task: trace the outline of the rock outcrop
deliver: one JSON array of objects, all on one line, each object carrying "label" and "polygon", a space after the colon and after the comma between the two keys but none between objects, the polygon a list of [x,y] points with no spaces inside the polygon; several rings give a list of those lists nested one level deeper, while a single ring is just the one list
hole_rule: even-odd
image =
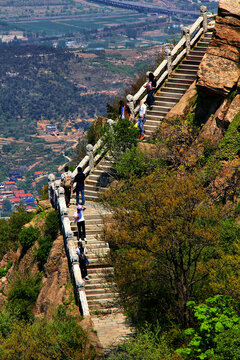
[{"label": "rock outcrop", "polygon": [[200,65],[198,73],[198,79],[197,86],[214,94],[226,96],[230,92],[236,87],[240,77],[240,68],[239,64],[240,50],[240,0],[220,0],[219,3],[218,15],[216,18],[216,24],[212,39]]}]

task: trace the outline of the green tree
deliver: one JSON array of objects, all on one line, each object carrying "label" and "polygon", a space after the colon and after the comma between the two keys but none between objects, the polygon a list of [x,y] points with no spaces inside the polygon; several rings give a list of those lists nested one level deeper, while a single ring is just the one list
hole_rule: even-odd
[{"label": "green tree", "polygon": [[[240,335],[239,331],[240,329],[240,318],[233,306],[233,300],[227,296],[217,295],[215,297],[209,298],[202,304],[198,305],[193,301],[189,302],[188,306],[193,309],[194,315],[198,322],[196,329],[190,328],[184,331],[186,334],[192,336],[187,348],[183,349],[178,349],[177,352],[185,356],[185,359],[202,359],[200,360],[209,359],[232,359],[235,357],[236,343],[232,341],[233,346],[231,350],[224,347],[222,341],[228,339],[227,343],[231,342],[229,335],[232,334],[238,334],[238,340]],[[222,357],[225,351],[228,357]],[[226,337],[225,331],[227,331],[231,329]],[[217,355],[216,352],[216,347],[217,349]],[[234,357],[229,357],[230,355]]]},{"label": "green tree", "polygon": [[137,145],[138,141],[138,137],[139,131],[134,126],[132,122],[127,119],[121,119],[114,122],[111,126],[105,125],[102,137],[103,145],[104,150],[109,152],[110,155],[113,159],[115,161],[120,158],[120,156],[128,150]]},{"label": "green tree", "polygon": [[38,238],[39,234],[39,230],[31,225],[28,227],[24,227],[21,231],[19,235],[19,241],[23,248],[23,251],[25,251],[31,247],[35,242]]},{"label": "green tree", "polygon": [[105,193],[105,203],[113,212],[114,223],[106,228],[104,234],[105,240],[109,242],[112,249],[110,260],[115,268],[115,279],[119,287],[122,301],[135,320],[162,321],[167,321],[169,316],[177,319],[184,325],[189,322],[189,314],[186,304],[192,297],[198,287],[209,274],[209,269],[202,264],[202,257],[205,251],[213,248],[218,244],[219,234],[218,223],[220,215],[216,208],[207,204],[207,196],[198,179],[192,176],[166,175],[158,173],[138,180],[134,179],[113,188]]},{"label": "green tree", "polygon": [[41,284],[40,286],[42,276],[39,272],[35,277],[28,273],[23,274],[19,273],[15,277],[12,283],[11,283],[7,298],[8,302],[7,306],[10,313],[17,317],[18,319],[23,320],[29,321],[29,320],[33,319],[33,315],[32,310],[40,290]]}]

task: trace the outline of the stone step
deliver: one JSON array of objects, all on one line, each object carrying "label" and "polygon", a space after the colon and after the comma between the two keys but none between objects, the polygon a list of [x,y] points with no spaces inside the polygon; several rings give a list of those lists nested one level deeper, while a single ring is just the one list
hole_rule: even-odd
[{"label": "stone step", "polygon": [[205,46],[201,44],[200,44],[196,46],[193,51],[197,50],[195,51],[201,51],[205,53],[207,49],[208,46]]},{"label": "stone step", "polygon": [[100,177],[97,177],[91,180],[87,180],[85,184],[85,187],[87,190],[89,186],[90,188],[90,186],[94,188],[99,189],[104,191],[107,186],[108,186],[110,182],[108,181],[101,181],[103,180],[98,178]]},{"label": "stone step", "polygon": [[189,87],[192,83],[192,79],[178,79],[178,78],[176,75],[174,78],[170,77],[167,82],[167,84],[178,85],[184,87],[182,86],[186,87],[185,86]]},{"label": "stone step", "polygon": [[198,69],[201,62],[201,60],[196,60],[192,59],[194,60],[187,59],[189,60],[184,60],[183,65],[189,65],[193,64],[197,66],[197,70]]},{"label": "stone step", "polygon": [[183,62],[179,65],[178,70],[179,71],[181,71],[183,69],[188,69],[197,71],[198,67],[198,65],[192,64],[193,63],[187,64]]},{"label": "stone step", "polygon": [[178,93],[182,94],[185,93],[186,90],[181,88],[179,88],[176,86],[168,84],[167,86],[166,84],[165,88],[164,86],[162,90],[165,91],[171,92],[174,93]]},{"label": "stone step", "polygon": [[106,282],[105,278],[104,277],[100,278],[94,278],[91,276],[93,275],[89,276],[90,280],[86,282],[85,283],[85,288],[86,290],[89,286],[90,288],[95,286],[98,287],[96,286],[102,287]]},{"label": "stone step", "polygon": [[181,94],[177,93],[173,93],[166,91],[168,90],[163,90],[161,93],[161,99],[167,99],[169,101],[179,100],[179,99],[181,96]]},{"label": "stone step", "polygon": [[95,175],[99,176],[101,175],[102,176],[110,176],[110,172],[100,169],[96,168],[96,170],[95,168],[90,176],[91,178],[93,175],[97,176]]},{"label": "stone step", "polygon": [[202,60],[202,56],[194,55],[195,54],[191,54],[186,58],[187,59],[183,61],[186,62],[196,62],[200,64],[201,60]]},{"label": "stone step", "polygon": [[202,58],[206,52],[207,51],[203,51],[199,50],[197,48],[195,49],[191,52],[191,56],[197,56]]},{"label": "stone step", "polygon": [[100,300],[104,301],[108,301],[114,298],[115,296],[115,294],[110,292],[111,293],[104,292],[106,293],[92,294],[87,294],[86,292],[88,303],[98,302]]},{"label": "stone step", "polygon": [[160,124],[160,123],[157,125],[145,125],[144,128],[145,134],[147,132],[151,132],[151,133],[155,131],[158,127]]},{"label": "stone step", "polygon": [[144,129],[145,127],[150,125],[151,126],[155,126],[155,127],[159,126],[159,125],[161,122],[161,120],[155,120],[157,121],[152,120],[148,120],[147,118],[145,125],[144,123]]},{"label": "stone step", "polygon": [[109,266],[105,267],[106,266],[102,267],[94,268],[89,267],[88,269],[88,273],[92,275],[90,276],[98,277],[98,276],[100,277],[106,275],[104,274],[109,274],[113,273],[114,269],[114,268]]},{"label": "stone step", "polygon": [[166,111],[168,112],[171,108],[171,106],[162,106],[160,101],[158,100],[157,99],[154,103],[153,108],[158,110],[161,111],[166,112]]},{"label": "stone step", "polygon": [[154,115],[158,116],[163,117],[169,112],[167,111],[160,111],[154,108],[152,109],[154,110],[150,110],[152,111],[147,113],[147,117]]},{"label": "stone step", "polygon": [[98,287],[92,287],[88,286],[88,284],[90,285],[91,280],[90,280],[86,282],[85,283],[85,289],[87,297],[88,299],[91,295],[92,296],[96,295],[96,297],[99,296],[108,297],[108,295],[111,299],[113,292],[111,289],[104,288],[102,285]]},{"label": "stone step", "polygon": [[[86,237],[88,241],[88,236],[91,235],[96,235],[101,233],[101,230],[95,230],[97,229],[93,230],[90,230],[86,229]],[[71,227],[72,232],[73,230],[73,235],[75,236],[79,235],[78,234],[77,228],[73,227],[75,228]]]},{"label": "stone step", "polygon": [[97,191],[93,189],[91,190],[85,190],[85,197],[88,196],[92,196],[97,197],[97,195],[102,193],[104,191]]},{"label": "stone step", "polygon": [[194,75],[196,76],[197,72],[197,68],[196,70],[194,69],[190,69],[184,68],[182,69],[183,68],[179,69],[181,74],[185,74]]},{"label": "stone step", "polygon": [[113,299],[105,298],[101,298],[103,299],[97,299],[95,300],[91,299],[87,299],[88,301],[88,305],[90,310],[94,310],[99,309],[99,310],[104,309],[109,309],[109,310],[116,307],[114,301],[113,303]]},{"label": "stone step", "polygon": [[180,79],[187,80],[191,80],[192,83],[196,78],[196,74],[178,74],[180,73],[176,74],[176,73],[172,75],[171,78],[171,79],[175,79],[182,80]]},{"label": "stone step", "polygon": [[88,257],[94,259],[100,258],[104,258],[109,252],[109,247],[101,248],[91,248],[86,245]]},{"label": "stone step", "polygon": [[148,113],[146,118],[148,119],[145,121],[157,121],[157,122],[161,121],[164,117],[155,115],[150,115]]},{"label": "stone step", "polygon": [[171,87],[171,88],[175,87],[179,89],[184,89],[185,91],[187,90],[189,86],[192,82],[191,80],[183,81],[181,82],[175,79],[169,79],[169,80],[166,85],[166,88]]}]

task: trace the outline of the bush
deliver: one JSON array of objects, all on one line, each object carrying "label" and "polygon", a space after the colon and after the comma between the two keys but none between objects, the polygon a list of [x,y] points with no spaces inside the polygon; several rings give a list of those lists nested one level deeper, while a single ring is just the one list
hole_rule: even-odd
[{"label": "bush", "polygon": [[40,284],[42,276],[40,272],[35,276],[28,274],[18,274],[11,285],[9,290],[7,300],[8,298],[8,304],[7,306],[11,314],[15,316],[19,319],[28,321],[32,319],[33,315],[32,310],[39,293],[41,285]]},{"label": "bush", "polygon": [[12,330],[13,325],[14,321],[14,319],[9,313],[5,311],[1,311],[0,314],[0,335],[4,338],[8,337]]},{"label": "bush", "polygon": [[58,211],[52,211],[47,215],[45,223],[45,231],[44,229],[45,235],[50,235],[52,239],[52,240],[56,239],[60,225],[59,220],[59,216]]},{"label": "bush", "polygon": [[13,263],[12,259],[11,261],[9,261],[7,265],[6,264],[5,268],[1,269],[0,267],[0,279],[6,275],[8,271],[11,267]]},{"label": "bush", "polygon": [[79,320],[67,314],[54,315],[52,321],[39,319],[35,320],[32,324],[31,322],[26,323],[18,320],[7,314],[0,313],[0,356],[2,360],[12,359],[17,360],[27,359],[36,360],[51,360],[55,359],[68,360],[70,359],[75,360],[79,359],[92,360],[96,359],[96,352],[93,346],[89,344],[86,332],[81,327],[79,324]]},{"label": "bush", "polygon": [[229,126],[222,140],[220,141],[218,150],[217,151],[217,159],[221,161],[222,160],[232,160],[238,155],[239,157],[240,153],[240,111],[235,117]]},{"label": "bush", "polygon": [[137,147],[133,147],[124,153],[123,153],[121,157],[117,160],[114,166],[118,177],[122,179],[128,179],[132,176],[136,176],[136,177],[140,178],[145,175],[148,175],[154,171],[158,165],[164,165],[164,162],[162,160],[156,159],[145,154]]},{"label": "bush", "polygon": [[[213,357],[216,353],[216,348],[220,349],[225,347],[221,345],[221,341],[224,337],[226,340],[225,332],[232,329],[232,333],[238,333],[238,337],[239,339],[240,319],[233,306],[234,303],[232,299],[226,296],[218,295],[214,297],[209,298],[202,304],[198,305],[193,301],[189,302],[188,306],[192,308],[196,319],[198,320],[197,325],[195,329],[191,328],[185,330],[186,335],[193,337],[189,343],[187,348],[176,350],[180,354],[185,355],[185,359],[193,360],[198,359],[223,359],[221,360],[234,359],[231,357],[221,357],[222,353],[219,353],[220,357]],[[228,343],[230,343],[232,339],[228,338]],[[233,347],[234,349],[236,346],[236,342]]]},{"label": "bush", "polygon": [[31,225],[30,227],[24,227],[21,231],[19,235],[19,240],[22,246],[25,251],[31,247],[35,242],[37,239],[39,235],[39,230]]},{"label": "bush", "polygon": [[144,330],[137,332],[137,334],[117,347],[116,349],[112,351],[110,355],[104,358],[110,360],[158,360],[176,360],[181,358],[177,355],[174,352],[168,344],[164,336],[160,337],[159,336],[158,332],[151,331],[149,327],[146,326]]},{"label": "bush", "polygon": [[116,122],[111,126],[106,125],[104,128],[102,137],[104,149],[108,151],[115,161],[126,151],[137,145],[138,141],[139,129],[135,128],[132,122],[126,119],[121,119]]},{"label": "bush", "polygon": [[56,239],[58,232],[60,223],[59,222],[59,216],[57,211],[52,211],[47,215],[45,223],[44,233],[44,237],[43,237],[38,240],[39,246],[36,253],[36,258],[39,264],[39,269],[42,270],[45,263],[46,263],[50,250],[51,250],[53,241]]},{"label": "bush", "polygon": [[39,262],[39,267],[42,271],[43,266],[46,262],[50,251],[52,247],[52,243],[53,241],[50,235],[46,235],[45,237],[39,239],[38,244],[39,242],[39,247],[36,254],[37,261]]}]

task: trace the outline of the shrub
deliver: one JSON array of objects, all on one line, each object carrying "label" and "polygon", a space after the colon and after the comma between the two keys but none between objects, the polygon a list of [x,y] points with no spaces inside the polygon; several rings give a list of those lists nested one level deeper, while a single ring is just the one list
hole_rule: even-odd
[{"label": "shrub", "polygon": [[2,269],[0,267],[0,278],[4,277],[7,273],[8,271],[11,267],[13,263],[12,259],[11,261],[9,261],[7,265]]},{"label": "shrub", "polygon": [[52,240],[56,239],[58,233],[59,227],[59,216],[58,211],[52,211],[47,215],[45,223],[45,231],[44,229],[45,235],[50,235],[52,239]]},{"label": "shrub", "polygon": [[40,290],[41,285],[40,284],[42,276],[39,272],[35,277],[27,273],[25,274],[17,274],[14,280],[11,284],[8,294],[8,304],[7,306],[11,314],[13,314],[19,319],[28,321],[32,319],[33,315],[32,310]]},{"label": "shrub", "polygon": [[39,230],[31,225],[30,227],[24,227],[21,231],[19,235],[19,240],[23,248],[23,250],[27,250],[28,249],[34,244],[37,239],[39,235]]},{"label": "shrub", "polygon": [[220,142],[219,147],[217,153],[217,159],[220,160],[232,160],[238,155],[239,157],[240,153],[240,111],[235,117],[229,126],[223,138]]},{"label": "shrub", "polygon": [[56,359],[67,360],[71,359],[75,360],[79,359],[92,360],[96,359],[96,351],[92,345],[89,346],[87,335],[86,333],[79,324],[79,320],[71,316],[66,314],[59,317],[58,314],[53,316],[53,321],[38,319],[33,322],[34,323],[19,321],[8,314],[0,313],[0,354],[1,359],[8,359],[21,360],[19,359],[44,360]]},{"label": "shrub", "polygon": [[133,147],[124,153],[123,153],[121,157],[117,160],[114,166],[118,177],[124,179],[128,179],[132,176],[136,176],[136,177],[140,178],[145,175],[152,173],[156,168],[156,167],[160,165],[164,165],[164,161],[160,159],[156,159],[145,154],[137,147]]},{"label": "shrub", "polygon": [[[177,353],[184,355],[186,359],[215,359],[214,354],[216,354],[217,341],[223,337],[219,334],[223,334],[230,329],[237,330],[239,335],[240,318],[234,309],[232,299],[226,296],[216,295],[215,297],[209,298],[205,301],[205,304],[196,305],[194,301],[189,302],[188,306],[192,308],[194,312],[194,315],[198,322],[196,329],[191,328],[184,331],[186,334],[192,337],[187,348],[183,349],[178,349]],[[216,357],[216,359],[224,359],[221,357]],[[233,359],[228,357],[223,360]],[[222,346],[218,344],[220,348]]]},{"label": "shrub", "polygon": [[131,338],[120,345],[116,349],[112,351],[110,355],[105,358],[111,360],[160,360],[176,360],[181,358],[174,353],[164,336],[160,337],[159,336],[158,332],[151,331],[147,324],[145,329],[138,332]]},{"label": "shrub", "polygon": [[39,264],[39,269],[42,270],[43,266],[46,262],[50,251],[51,250],[53,241],[56,239],[58,233],[59,227],[59,219],[58,212],[56,211],[52,211],[47,215],[45,223],[44,232],[44,237],[43,237],[38,240],[39,246],[36,253],[36,258]]},{"label": "shrub", "polygon": [[53,241],[50,235],[46,235],[45,237],[38,239],[39,247],[36,254],[37,261],[39,262],[39,268],[42,269],[44,264],[46,263],[49,253],[52,247],[52,243]]},{"label": "shrub", "polygon": [[112,156],[114,161],[115,161],[126,151],[137,145],[138,139],[139,130],[134,127],[133,123],[126,119],[122,119],[115,122],[110,128],[107,124],[104,128],[102,138],[103,142],[103,146],[105,150],[109,151],[111,156]]}]

